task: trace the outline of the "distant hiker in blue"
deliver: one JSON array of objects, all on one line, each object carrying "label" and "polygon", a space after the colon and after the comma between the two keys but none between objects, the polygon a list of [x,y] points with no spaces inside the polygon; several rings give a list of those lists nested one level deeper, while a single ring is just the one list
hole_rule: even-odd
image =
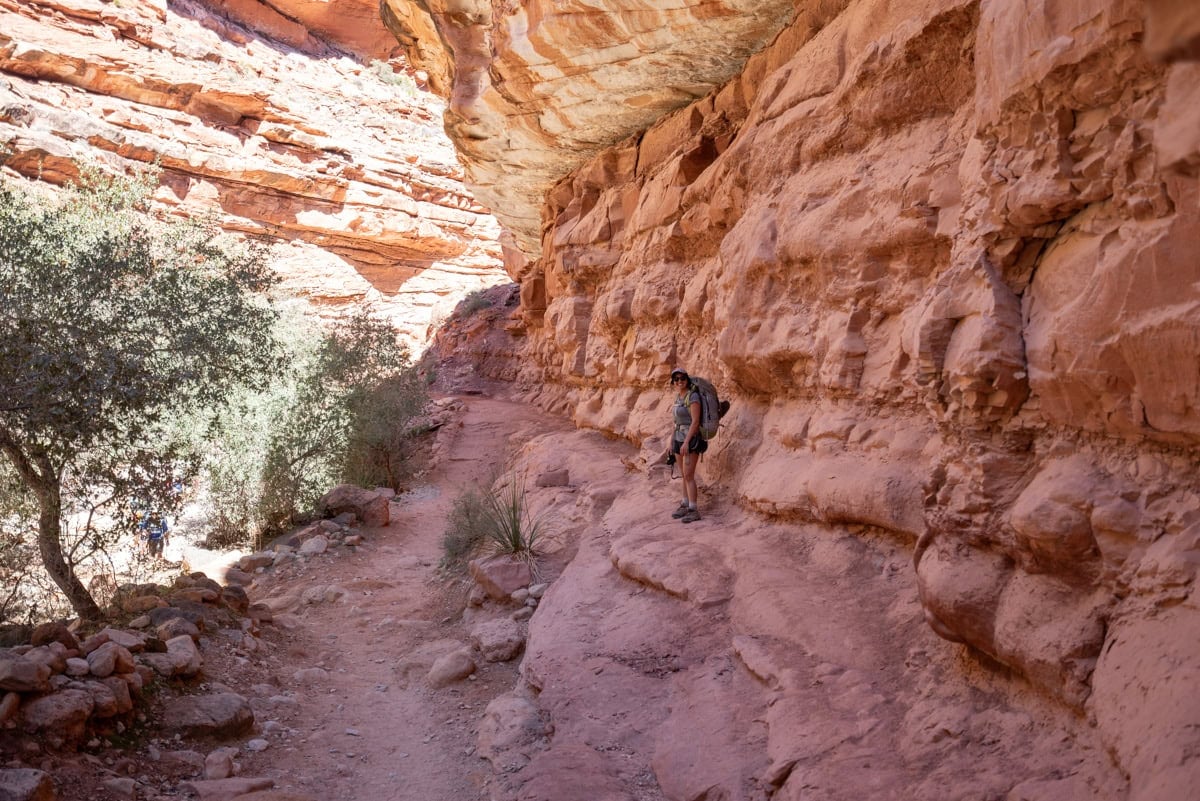
[{"label": "distant hiker in blue", "polygon": [[148,554],[152,557],[162,560],[163,556],[164,545],[169,541],[169,528],[166,518],[159,512],[150,512],[143,516],[139,524]]}]

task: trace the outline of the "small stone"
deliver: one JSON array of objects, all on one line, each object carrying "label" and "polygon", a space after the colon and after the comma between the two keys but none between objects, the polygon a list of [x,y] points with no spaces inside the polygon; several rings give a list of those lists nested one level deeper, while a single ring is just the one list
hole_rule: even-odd
[{"label": "small stone", "polygon": [[524,588],[520,588],[512,592],[510,596],[511,600],[519,604],[523,604],[531,595],[528,589]]},{"label": "small stone", "polygon": [[269,747],[269,743],[267,740],[260,738],[257,738],[247,741],[244,746],[247,751],[256,752],[261,752],[267,750]]},{"label": "small stone", "polygon": [[351,736],[357,737],[361,736],[361,732],[359,730],[351,728],[345,729],[345,734]]},{"label": "small stone", "polygon": [[0,725],[13,717],[16,713],[20,706],[20,695],[15,692],[5,692],[0,697]]},{"label": "small stone", "polygon": [[203,763],[205,779],[213,780],[228,778],[233,775],[234,767],[233,757],[234,751],[228,748],[218,748],[206,756]]},{"label": "small stone", "polygon": [[526,606],[522,606],[521,608],[513,612],[510,616],[511,619],[518,622],[530,619],[534,613],[534,608]]},{"label": "small stone", "polygon": [[71,657],[67,662],[67,668],[66,672],[68,676],[84,676],[88,675],[88,660],[82,660],[78,657]]},{"label": "small stone", "polygon": [[426,681],[432,688],[440,688],[469,676],[477,669],[468,649],[462,648],[446,654],[435,660],[427,675]]},{"label": "small stone", "polygon": [[549,583],[543,582],[531,585],[528,589],[530,596],[538,599],[542,598],[544,594],[550,586]]},{"label": "small stone", "polygon": [[296,683],[304,685],[310,685],[324,683],[328,680],[328,672],[322,668],[316,667],[296,671],[293,675],[293,679]]},{"label": "small stone", "polygon": [[131,778],[111,778],[102,782],[102,786],[117,799],[128,799],[131,801],[136,798],[137,788],[137,782]]},{"label": "small stone", "polygon": [[274,780],[267,778],[228,778],[216,780],[195,780],[183,782],[181,786],[195,793],[201,801],[218,801],[218,799],[231,799],[258,791],[271,789],[274,785]]},{"label": "small stone", "polygon": [[140,629],[149,627],[151,623],[151,618],[147,615],[141,615],[129,621],[129,628]]}]

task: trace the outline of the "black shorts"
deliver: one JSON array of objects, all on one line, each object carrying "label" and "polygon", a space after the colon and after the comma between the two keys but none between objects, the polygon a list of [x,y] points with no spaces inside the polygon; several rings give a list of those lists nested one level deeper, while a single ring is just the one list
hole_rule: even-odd
[{"label": "black shorts", "polygon": [[[701,454],[707,450],[708,446],[707,441],[703,439],[700,435],[693,437],[687,452]],[[676,454],[680,454],[683,443],[673,440],[672,447],[672,452]]]}]

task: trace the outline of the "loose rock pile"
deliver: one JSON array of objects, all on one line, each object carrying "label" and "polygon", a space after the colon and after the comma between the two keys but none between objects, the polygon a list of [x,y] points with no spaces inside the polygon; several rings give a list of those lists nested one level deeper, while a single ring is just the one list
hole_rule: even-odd
[{"label": "loose rock pile", "polygon": [[[126,586],[116,598],[114,612],[138,615],[124,628],[107,627],[80,640],[73,628],[58,622],[45,623],[34,629],[29,643],[0,651],[0,688],[5,692],[0,703],[0,724],[10,731],[17,730],[55,749],[75,746],[88,734],[123,733],[146,685],[157,678],[193,677],[199,673],[203,662],[197,646],[201,632],[238,624],[237,617],[248,610],[247,592],[239,586],[224,587],[200,572],[180,577],[171,588],[155,584]],[[257,632],[253,620],[245,619],[240,629],[244,644],[252,643]]]}]

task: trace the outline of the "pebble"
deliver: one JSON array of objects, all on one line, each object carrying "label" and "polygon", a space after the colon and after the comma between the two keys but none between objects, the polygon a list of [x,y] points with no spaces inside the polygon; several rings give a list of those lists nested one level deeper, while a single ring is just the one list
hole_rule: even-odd
[{"label": "pebble", "polygon": [[361,732],[355,729],[351,728],[345,729],[345,734],[350,736],[354,736],[356,737],[361,736]]},{"label": "pebble", "polygon": [[245,750],[253,752],[261,752],[267,750],[269,744],[267,740],[259,738],[255,738],[245,743]]}]

